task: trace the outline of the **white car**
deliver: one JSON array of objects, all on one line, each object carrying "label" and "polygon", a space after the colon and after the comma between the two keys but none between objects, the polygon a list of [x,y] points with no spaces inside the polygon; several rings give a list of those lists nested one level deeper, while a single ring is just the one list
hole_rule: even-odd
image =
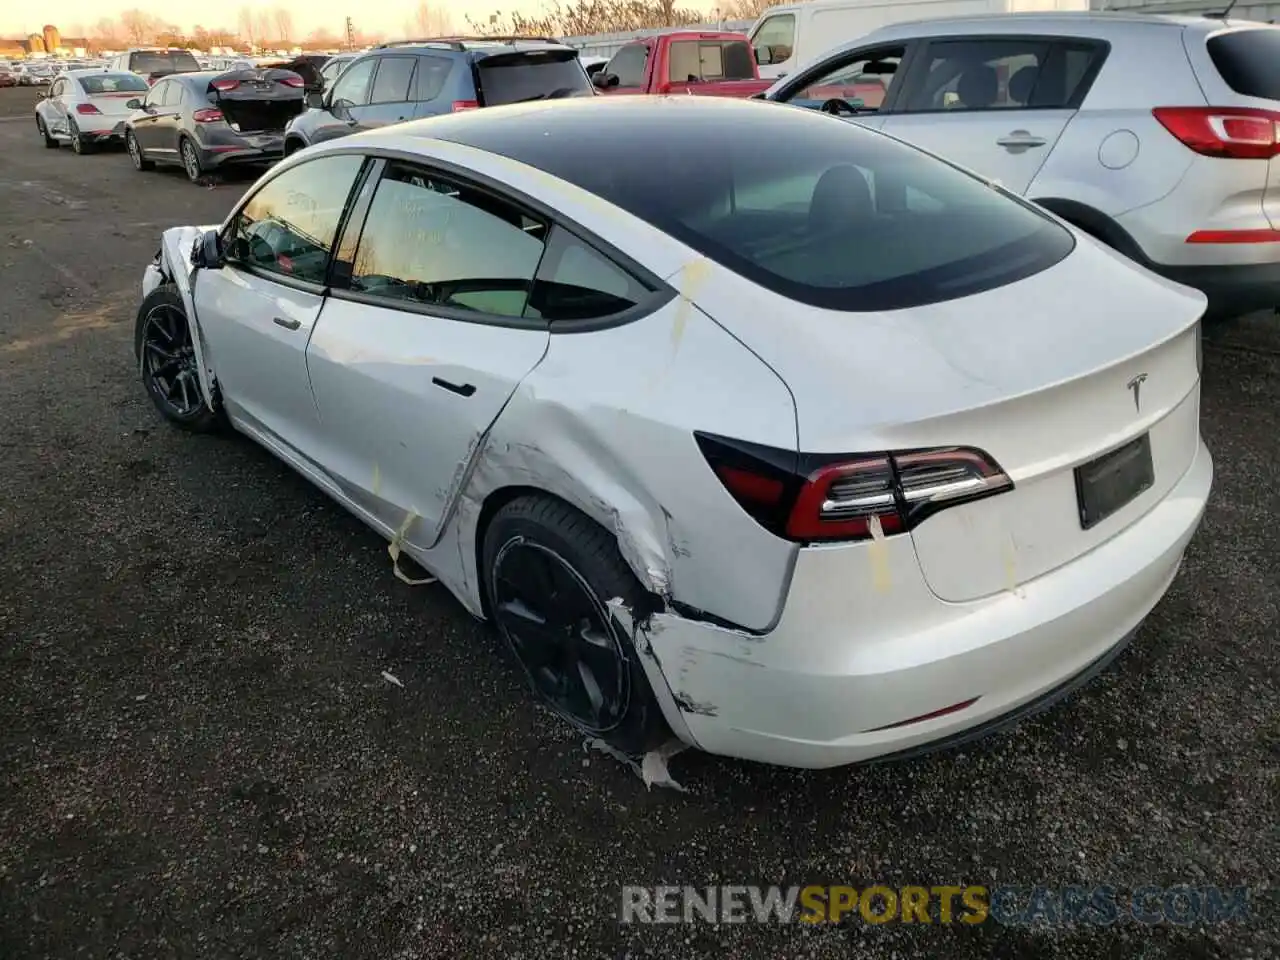
[{"label": "white car", "polygon": [[111,72],[100,69],[78,69],[64,72],[53,81],[44,97],[37,102],[35,109],[37,128],[47,148],[55,149],[67,141],[78,155],[101,145],[124,143],[125,121],[133,111],[129,105],[147,96],[149,87],[145,79],[133,73]]},{"label": "white car", "polygon": [[722,98],[587,98],[457,113],[324,143],[286,160],[254,185],[220,228],[172,228],[145,277],[135,336],[142,380],[160,412],[185,428],[209,429],[224,421],[267,447],[440,580],[472,614],[493,620],[540,698],[581,731],[638,754],[669,734],[714,753],[817,768],[945,743],[1051,701],[1112,659],[1169,587],[1211,492],[1212,462],[1199,431],[1201,294],[1153,275],[1025,201],[898,140],[813,112]]}]

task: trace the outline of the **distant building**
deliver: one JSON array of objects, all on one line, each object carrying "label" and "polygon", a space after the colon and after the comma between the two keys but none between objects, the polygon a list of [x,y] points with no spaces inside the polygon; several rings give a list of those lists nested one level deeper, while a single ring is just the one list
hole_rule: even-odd
[{"label": "distant building", "polygon": [[56,52],[62,44],[59,30],[54,25],[48,24],[42,28],[43,41],[44,49],[49,52]]},{"label": "distant building", "polygon": [[43,38],[40,34],[31,34],[27,39],[27,48],[29,53],[41,53],[45,52],[45,48]]}]

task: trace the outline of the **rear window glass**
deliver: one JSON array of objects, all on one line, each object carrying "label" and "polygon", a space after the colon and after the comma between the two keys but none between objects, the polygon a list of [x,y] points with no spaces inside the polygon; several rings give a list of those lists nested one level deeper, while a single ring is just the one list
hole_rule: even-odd
[{"label": "rear window glass", "polygon": [[1264,29],[1239,30],[1213,37],[1207,41],[1208,52],[1218,72],[1231,89],[1240,95],[1276,100],[1280,100],[1280,30]]},{"label": "rear window glass", "polygon": [[491,106],[543,99],[594,95],[594,90],[576,56],[568,60],[524,55],[498,55],[480,61],[480,86],[484,105]]},{"label": "rear window glass", "polygon": [[146,82],[142,77],[131,74],[106,74],[101,76],[85,77],[80,78],[79,82],[86,94],[93,96],[121,92],[135,92],[146,93],[149,88]]},{"label": "rear window glass", "polygon": [[755,74],[752,68],[752,56],[748,44],[744,41],[690,41],[674,41],[669,48],[669,81],[674,82],[691,82],[754,79]]},{"label": "rear window glass", "polygon": [[[663,136],[654,135],[647,109],[600,109],[586,103],[564,116],[587,120],[596,142],[610,144],[605,163],[601,151],[569,146],[579,124],[565,123],[565,136],[557,136],[543,113],[505,117],[502,131],[468,133],[460,139],[550,172],[616,204],[750,280],[796,301],[842,311],[889,310],[948,300],[1002,286],[1047,269],[1068,255],[1075,245],[1071,234],[1042,213],[975,177],[904,144],[849,123],[790,107],[743,104],[735,109],[663,109]],[[761,143],[787,143],[787,150],[761,149]]]},{"label": "rear window glass", "polygon": [[195,72],[199,70],[199,63],[192,54],[184,50],[159,51],[137,52],[130,55],[130,70],[140,74]]}]

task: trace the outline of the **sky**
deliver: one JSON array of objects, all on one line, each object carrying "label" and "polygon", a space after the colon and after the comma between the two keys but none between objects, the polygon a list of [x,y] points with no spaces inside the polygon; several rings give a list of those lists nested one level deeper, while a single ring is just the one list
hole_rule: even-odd
[{"label": "sky", "polygon": [[[105,16],[118,16],[123,10],[138,8],[189,31],[198,23],[209,29],[222,28],[235,30],[240,4],[198,4],[136,0],[55,0],[47,4],[24,3],[18,0],[0,3],[0,37],[23,36],[40,31],[44,24],[52,23],[65,35],[74,36],[77,28],[91,29],[94,23]],[[342,33],[346,16],[351,15],[357,29],[395,36],[404,34],[406,22],[411,22],[418,0],[381,0],[373,4],[347,0],[309,0],[305,3],[294,1],[279,4],[291,12],[299,39],[319,27]],[[478,21],[497,10],[530,13],[540,9],[539,0],[453,0],[444,6],[456,30],[465,30],[467,14]],[[269,9],[277,5],[271,0],[258,0],[255,9],[264,4]],[[190,19],[197,8],[204,11],[200,19]]]}]

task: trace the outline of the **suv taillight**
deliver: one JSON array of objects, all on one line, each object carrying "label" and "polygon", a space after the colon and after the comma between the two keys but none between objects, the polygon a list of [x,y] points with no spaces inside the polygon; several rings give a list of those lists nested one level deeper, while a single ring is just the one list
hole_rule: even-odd
[{"label": "suv taillight", "polygon": [[1191,150],[1204,156],[1240,159],[1268,159],[1280,153],[1280,112],[1254,108],[1216,107],[1159,107],[1152,110],[1154,116],[1170,133]]},{"label": "suv taillight", "polygon": [[477,100],[467,100],[463,101],[452,101],[452,112],[458,112],[467,110],[478,109],[480,105]]},{"label": "suv taillight", "polygon": [[835,456],[797,455],[698,432],[695,440],[714,473],[742,508],[765,528],[785,539],[800,542],[865,540],[879,534],[890,536],[911,530],[929,516],[951,506],[969,502],[1013,489],[1013,481],[989,455],[973,448],[953,447]]}]

